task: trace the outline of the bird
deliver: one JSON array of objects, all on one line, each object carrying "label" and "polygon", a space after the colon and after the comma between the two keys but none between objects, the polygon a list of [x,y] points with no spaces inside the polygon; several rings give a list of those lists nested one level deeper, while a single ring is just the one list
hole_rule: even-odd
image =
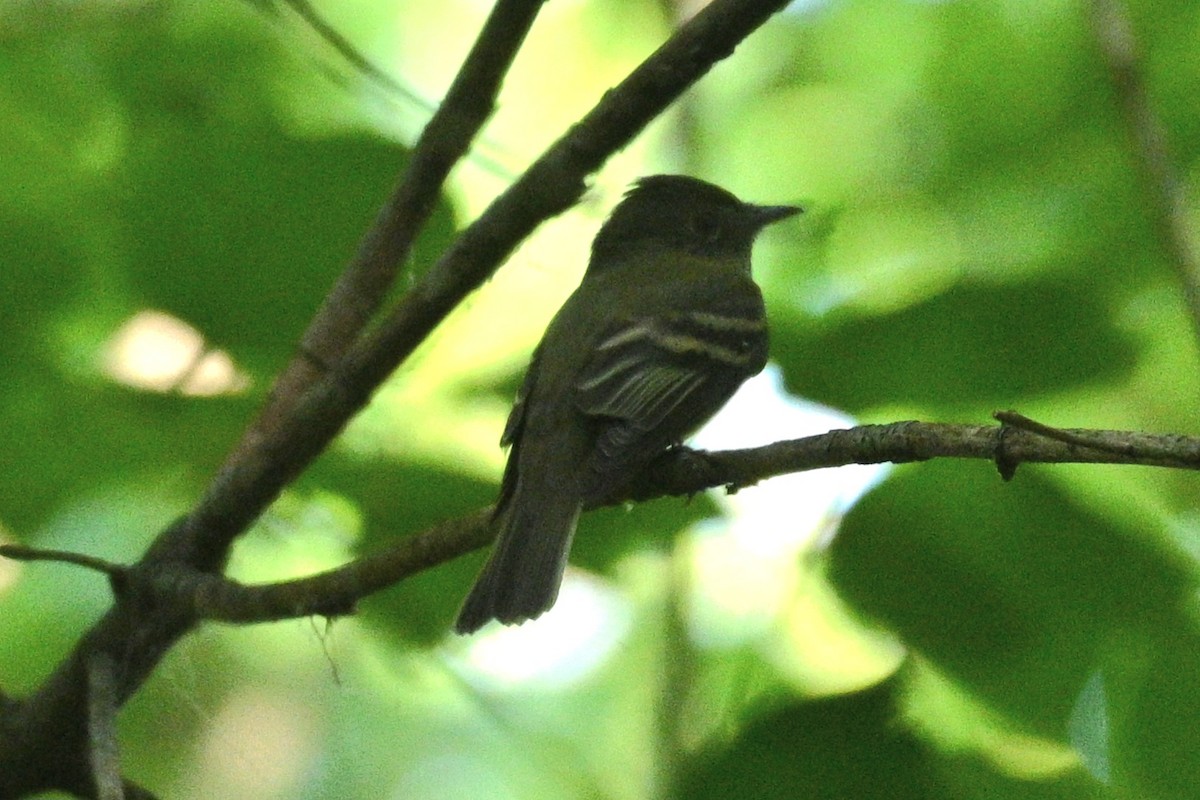
[{"label": "bird", "polygon": [[496,533],[496,544],[461,608],[454,627],[458,634],[471,634],[492,620],[515,625],[538,617],[555,604],[581,509],[614,496],[657,456],[684,439],[721,408],[742,382],[761,371],[768,358],[768,336],[764,300],[751,275],[751,246],[763,227],[801,212],[796,206],[749,204],[714,184],[683,175],[653,175],[633,183],[593,239],[589,261],[580,284],[553,318],[533,354],[500,440],[510,449],[490,523]]}]

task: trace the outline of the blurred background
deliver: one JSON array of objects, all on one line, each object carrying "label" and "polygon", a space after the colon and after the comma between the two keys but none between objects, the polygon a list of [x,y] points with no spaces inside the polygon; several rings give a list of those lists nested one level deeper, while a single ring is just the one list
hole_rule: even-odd
[{"label": "blurred background", "polygon": [[[364,602],[360,616],[235,628],[209,625],[176,648],[120,717],[127,776],[170,798],[1115,798],[1194,798],[1200,769],[1200,517],[1195,474],[1133,467],[1027,465],[1006,485],[990,463],[942,461],[894,468],[846,468],[778,479],[734,495],[663,500],[585,515],[558,608],[534,624],[459,639],[447,632],[483,554],[434,569]],[[632,178],[679,171],[722,184],[750,202],[804,204],[808,213],[763,235],[754,258],[771,316],[773,362],[700,437],[705,447],[737,446],[904,418],[986,424],[993,409],[1014,408],[1051,425],[1197,433],[1200,352],[1091,23],[1091,5],[1063,0],[802,0],[771,20],[597,176],[584,202],[541,230],[422,347],[337,442],[236,547],[232,575],[260,582],[319,571],[493,501],[503,457],[497,440],[532,345],[582,273],[592,235]],[[407,148],[447,87],[490,5],[480,0],[315,0],[312,9],[394,82],[359,72],[291,6],[277,0],[0,0],[0,539],[133,561],[163,526],[193,503],[254,412],[405,162]],[[647,0],[561,0],[545,5],[473,156],[459,167],[396,292],[400,292],[539,153],[667,37],[692,6]],[[0,561],[0,687],[16,696],[33,688],[110,603],[105,580],[74,568]],[[1142,73],[1191,196],[1200,177],[1200,2],[1131,2]]]}]

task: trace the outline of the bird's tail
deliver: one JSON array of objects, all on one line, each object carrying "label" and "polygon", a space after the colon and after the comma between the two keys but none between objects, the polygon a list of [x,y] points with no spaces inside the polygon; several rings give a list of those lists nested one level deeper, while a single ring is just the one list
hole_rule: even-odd
[{"label": "bird's tail", "polygon": [[498,528],[497,541],[493,552],[465,601],[455,624],[456,632],[462,634],[474,632],[492,619],[508,624],[520,623],[537,617],[550,608],[556,600],[581,507],[577,491],[548,491],[535,498],[530,496],[518,485],[517,489],[495,516],[493,524]]}]

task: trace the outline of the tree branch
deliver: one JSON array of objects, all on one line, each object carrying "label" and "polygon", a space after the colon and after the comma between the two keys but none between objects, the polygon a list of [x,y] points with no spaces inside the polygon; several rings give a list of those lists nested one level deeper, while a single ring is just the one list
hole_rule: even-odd
[{"label": "tree branch", "polygon": [[116,718],[119,707],[116,695],[115,663],[107,653],[99,652],[93,654],[87,664],[88,694],[88,732],[90,761],[98,800],[125,800],[125,786],[120,773],[120,752],[118,743]]},{"label": "tree branch", "polygon": [[[668,495],[683,496],[722,486],[732,491],[781,475],[853,464],[903,463],[940,458],[969,458],[995,461],[1006,480],[1021,463],[1104,463],[1200,470],[1200,438],[1121,431],[1053,428],[1013,412],[997,412],[1002,426],[968,425],[906,421],[882,425],[865,425],[749,449],[709,452],[678,448],[664,453],[627,490],[598,505],[610,505],[632,500],[642,501]],[[443,521],[419,534],[397,541],[385,549],[323,573],[265,585],[246,585],[217,574],[179,566],[128,577],[125,584],[156,606],[174,608],[190,617],[231,623],[248,624],[315,615],[333,617],[351,614],[359,600],[411,576],[491,543],[490,507],[459,518]],[[24,547],[4,546],[0,555],[29,558]],[[84,563],[77,557],[69,558],[70,563]]]},{"label": "tree branch", "polygon": [[[544,0],[498,0],[444,99],[425,127],[398,184],[362,240],[358,252],[331,289],[303,335],[298,352],[278,378],[262,411],[229,458],[232,463],[244,458],[264,438],[276,432],[305,390],[345,353],[380,308],[402,265],[407,261],[417,237],[432,212],[451,168],[465,155],[478,132],[492,114],[501,85]],[[307,2],[288,2],[346,56],[355,50],[319,17]],[[377,71],[359,57],[353,64],[377,76]]]}]

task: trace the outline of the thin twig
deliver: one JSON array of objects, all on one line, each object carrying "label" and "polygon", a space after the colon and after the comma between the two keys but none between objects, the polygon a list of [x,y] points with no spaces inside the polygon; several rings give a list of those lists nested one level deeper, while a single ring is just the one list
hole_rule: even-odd
[{"label": "thin twig", "polygon": [[413,105],[426,111],[433,111],[432,104],[409,87],[401,83],[378,67],[358,51],[356,47],[320,14],[308,0],[283,0],[325,43],[332,47],[339,56],[362,74],[399,95]]},{"label": "thin twig", "polygon": [[35,548],[17,544],[0,544],[0,556],[19,561],[54,561],[83,567],[103,573],[112,578],[119,577],[126,571],[127,567],[100,558],[74,552],[52,549]]}]

